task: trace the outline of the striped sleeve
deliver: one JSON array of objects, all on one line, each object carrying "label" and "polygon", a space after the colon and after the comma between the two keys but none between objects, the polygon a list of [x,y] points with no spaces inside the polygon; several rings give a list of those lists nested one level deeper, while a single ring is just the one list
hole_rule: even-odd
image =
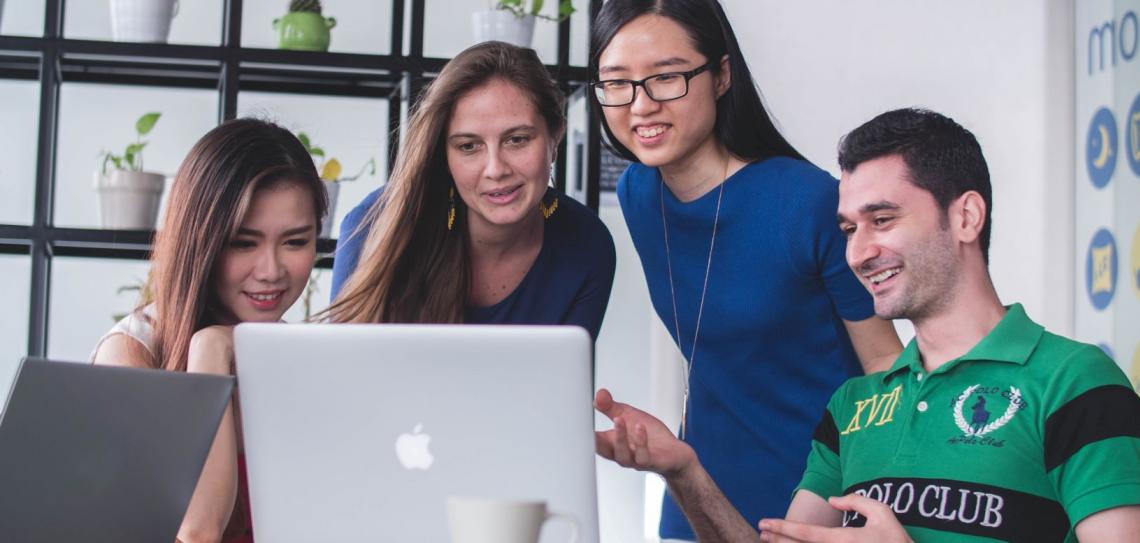
[{"label": "striped sleeve", "polygon": [[825,499],[843,494],[840,458],[839,432],[835,421],[835,407],[841,404],[837,400],[846,389],[844,385],[834,394],[814,432],[806,468],[802,478],[793,493],[803,490],[807,490]]},{"label": "striped sleeve", "polygon": [[1096,347],[1081,345],[1055,375],[1047,397],[1052,407],[1044,422],[1044,463],[1049,479],[1073,526],[1091,514],[1116,507],[1140,504],[1140,399],[1118,367]]}]

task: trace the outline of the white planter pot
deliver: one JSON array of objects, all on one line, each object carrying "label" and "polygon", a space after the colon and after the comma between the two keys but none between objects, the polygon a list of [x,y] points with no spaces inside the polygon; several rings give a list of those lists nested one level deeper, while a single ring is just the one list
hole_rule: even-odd
[{"label": "white planter pot", "polygon": [[157,43],[167,43],[171,22],[178,11],[178,0],[110,0],[110,6],[112,37],[113,41]]},{"label": "white planter pot", "polygon": [[489,10],[476,12],[472,14],[475,42],[480,43],[488,41],[500,41],[523,47],[530,48],[534,30],[535,16],[529,15],[520,18],[511,12],[503,10]]},{"label": "white planter pot", "polygon": [[340,183],[336,182],[324,182],[328,197],[328,214],[322,219],[322,227],[320,237],[325,238],[331,237],[333,220],[335,216],[335,211],[340,189]]},{"label": "white planter pot", "polygon": [[95,173],[95,186],[98,197],[100,223],[104,229],[146,230],[155,228],[166,176],[157,173],[115,170],[105,176]]}]

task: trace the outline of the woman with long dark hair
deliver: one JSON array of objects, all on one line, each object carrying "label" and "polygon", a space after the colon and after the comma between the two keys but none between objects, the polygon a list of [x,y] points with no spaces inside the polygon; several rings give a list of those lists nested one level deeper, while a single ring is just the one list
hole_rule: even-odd
[{"label": "woman with long dark hair", "polygon": [[350,212],[343,223],[334,266],[333,303],[327,314],[333,322],[558,324],[581,325],[596,339],[608,301],[615,269],[615,251],[611,236],[594,212],[548,186],[557,147],[565,131],[564,98],[533,50],[489,41],[472,47],[450,60],[424,92],[410,117],[391,180]]},{"label": "woman with long dark hair", "polygon": [[[590,62],[593,89],[610,147],[633,163],[619,180],[617,194],[645,273],[654,308],[686,359],[681,428],[682,451],[695,452],[735,507],[750,521],[782,515],[804,468],[814,426],[833,391],[850,376],[886,368],[902,347],[890,324],[874,317],[871,298],[845,264],[845,239],[836,226],[837,180],[805,160],[780,134],[765,108],[725,13],[716,0],[610,0],[604,3],[593,27]],[[660,531],[662,538],[696,539],[673,496],[665,496]],[[612,458],[615,433],[602,433],[599,451]],[[607,391],[599,393],[599,407],[604,410],[613,403]],[[661,471],[669,466],[633,463],[638,468]]]},{"label": "woman with long dark hair", "polygon": [[[241,119],[220,124],[198,141],[181,164],[173,182],[163,223],[157,231],[147,298],[100,340],[91,357],[94,363],[181,371],[232,375],[234,362],[232,327],[241,322],[277,322],[304,290],[314,263],[317,237],[327,206],[327,194],[309,154],[291,132],[265,121]],[[222,419],[177,537],[182,542],[213,541],[252,542],[252,529],[241,444],[237,391]]]}]

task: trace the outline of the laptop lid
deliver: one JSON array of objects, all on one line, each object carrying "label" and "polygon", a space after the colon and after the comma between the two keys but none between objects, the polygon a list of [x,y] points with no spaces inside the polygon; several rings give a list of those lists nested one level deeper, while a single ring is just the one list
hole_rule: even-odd
[{"label": "laptop lid", "polygon": [[49,361],[27,357],[22,361],[12,385],[5,410],[0,415],[0,541],[174,541],[234,385],[232,377]]},{"label": "laptop lid", "polygon": [[[257,536],[272,541],[320,541],[447,542],[446,499],[451,496],[544,500],[550,509],[571,514],[581,524],[581,543],[598,542],[592,398],[592,344],[586,331],[572,327],[446,325],[321,325],[240,324],[234,334],[253,522]],[[554,521],[543,529],[542,543],[569,542],[569,526]]]}]

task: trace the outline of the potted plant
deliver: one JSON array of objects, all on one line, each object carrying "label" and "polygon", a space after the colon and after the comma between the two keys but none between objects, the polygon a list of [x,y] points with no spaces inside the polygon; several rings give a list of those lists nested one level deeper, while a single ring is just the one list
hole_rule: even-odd
[{"label": "potted plant", "polygon": [[[139,307],[148,305],[154,301],[154,297],[150,280],[152,275],[148,272],[146,280],[140,279],[136,277],[133,282],[119,287],[116,291],[116,295],[119,297],[126,293],[136,293],[136,298],[130,307]],[[112,321],[117,323],[128,315],[130,311],[112,314]]]},{"label": "potted plant", "polygon": [[178,14],[178,0],[110,0],[110,7],[112,39],[118,41],[156,43],[167,43],[172,19]]},{"label": "potted plant", "polygon": [[279,48],[292,50],[327,51],[330,43],[330,31],[336,24],[335,18],[322,16],[322,8],[320,0],[291,0],[288,9],[288,13],[282,17],[273,21],[273,27],[278,33]]},{"label": "potted plant", "polygon": [[473,13],[474,34],[476,43],[488,41],[501,41],[522,47],[530,47],[533,35],[534,23],[536,18],[559,22],[566,19],[575,11],[571,0],[558,0],[558,13],[555,17],[540,13],[545,4],[545,0],[495,0],[489,9]]},{"label": "potted plant", "polygon": [[95,174],[95,186],[98,198],[100,221],[104,229],[154,229],[165,180],[162,174],[143,171],[142,151],[148,143],[141,138],[151,132],[161,115],[159,112],[150,112],[141,116],[135,123],[136,141],[127,145],[122,155],[106,151],[102,153],[103,159],[101,167]]},{"label": "potted plant", "polygon": [[369,176],[376,175],[375,157],[369,159],[354,176],[342,176],[342,164],[334,157],[327,157],[323,148],[313,145],[308,135],[303,132],[297,132],[297,138],[313,158],[321,178],[325,183],[328,196],[328,215],[323,222],[321,236],[326,239],[331,235],[332,218],[335,214],[335,209],[341,183],[356,180],[367,172]]}]

